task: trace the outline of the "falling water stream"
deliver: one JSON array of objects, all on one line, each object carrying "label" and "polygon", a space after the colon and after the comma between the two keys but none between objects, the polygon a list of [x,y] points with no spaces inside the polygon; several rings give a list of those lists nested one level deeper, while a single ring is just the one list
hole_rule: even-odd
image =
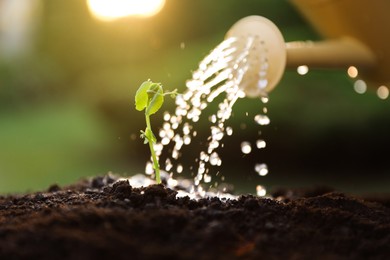
[{"label": "falling water stream", "polygon": [[[234,104],[240,99],[245,98],[246,94],[243,89],[248,84],[255,84],[261,94],[260,100],[265,105],[268,101],[267,93],[263,91],[267,84],[267,71],[268,67],[267,52],[264,45],[258,37],[248,37],[244,40],[231,37],[225,40],[214,49],[201,61],[197,70],[192,73],[192,78],[186,82],[187,89],[184,93],[177,95],[175,102],[177,107],[173,113],[164,112],[164,122],[159,132],[160,142],[155,145],[156,152],[160,158],[163,152],[169,154],[163,162],[160,161],[168,185],[176,185],[185,186],[173,178],[173,173],[180,173],[184,171],[189,171],[195,176],[192,184],[187,183],[186,189],[188,193],[179,193],[179,195],[197,194],[197,196],[206,196],[207,192],[201,184],[211,184],[214,177],[210,172],[210,168],[221,166],[222,160],[217,149],[223,146],[222,139],[233,134],[233,128],[226,124],[227,120],[231,117]],[[183,147],[190,145],[198,133],[194,126],[203,116],[202,112],[214,102],[218,102],[217,109],[207,117],[210,125],[210,130],[206,146],[195,160],[197,165],[189,169],[185,169],[181,161]],[[248,155],[254,147],[261,149],[266,146],[266,141],[259,139],[253,145],[248,141],[242,141],[241,146],[241,152]],[[271,122],[266,114],[267,110],[263,108],[263,114],[256,115],[253,119],[255,123],[261,126],[267,125]],[[253,166],[259,176],[265,176],[268,172],[267,164],[260,163]],[[255,192],[260,196],[264,196],[267,192],[263,186],[258,185]],[[150,175],[154,173],[151,161],[146,164],[146,173]],[[256,75],[250,75],[247,71],[256,69]],[[217,189],[222,194],[227,188]],[[214,189],[218,186],[216,181]]]},{"label": "falling water stream", "polygon": [[[200,63],[198,69],[192,73],[192,78],[186,82],[186,89],[184,93],[177,95],[175,100],[176,108],[173,113],[165,112],[163,116],[164,122],[158,134],[160,141],[154,147],[160,162],[162,178],[168,187],[179,191],[177,196],[188,196],[192,198],[201,198],[207,196],[216,196],[222,198],[236,198],[230,193],[229,186],[224,181],[224,177],[219,171],[214,174],[210,169],[221,166],[223,162],[218,150],[224,146],[223,140],[225,136],[233,136],[234,129],[226,123],[232,115],[234,104],[240,99],[250,96],[259,96],[261,101],[264,105],[262,112],[254,116],[253,121],[260,126],[265,126],[271,123],[267,113],[268,94],[266,90],[268,85],[268,51],[261,37],[248,35],[240,38],[232,37],[225,40],[207,55]],[[186,166],[182,157],[186,146],[190,146],[191,143],[201,147],[205,142],[206,144],[194,159],[196,166]],[[259,139],[254,142],[250,140],[242,140],[240,149],[243,155],[249,154],[255,149],[262,149],[266,147],[266,143],[263,139]],[[134,176],[129,179],[133,186],[146,186],[154,182],[143,174]],[[252,166],[258,176],[265,176],[269,172],[266,163],[259,162]],[[197,137],[204,132],[204,124],[198,124],[202,118],[208,119],[209,133],[207,138],[198,142]],[[368,85],[362,80],[356,80],[354,84],[355,91],[361,94],[366,91]],[[378,98],[387,99],[390,92],[386,86],[380,86],[377,91]],[[350,66],[347,71],[349,77],[354,79],[359,75],[356,67]],[[306,75],[309,71],[309,66],[302,65],[297,68],[298,75]],[[257,185],[255,189],[258,196],[266,196],[265,186]],[[150,176],[154,174],[154,169],[150,160],[146,166],[145,173]],[[193,180],[177,177],[181,172],[188,172],[192,174]],[[214,180],[217,176],[223,183]],[[166,156],[161,162],[162,155]]]}]

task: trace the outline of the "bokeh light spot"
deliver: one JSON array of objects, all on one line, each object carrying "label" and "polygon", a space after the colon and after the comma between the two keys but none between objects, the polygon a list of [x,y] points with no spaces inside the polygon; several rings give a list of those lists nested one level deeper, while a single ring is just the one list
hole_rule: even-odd
[{"label": "bokeh light spot", "polygon": [[350,66],[347,71],[348,74],[350,78],[356,78],[358,75],[358,69],[354,66]]},{"label": "bokeh light spot", "polygon": [[308,66],[304,65],[299,66],[297,67],[297,71],[299,75],[303,75],[307,74],[309,70]]},{"label": "bokeh light spot", "polygon": [[354,89],[357,93],[362,94],[366,92],[367,88],[367,83],[366,85],[365,81],[361,80],[357,80],[354,84]]},{"label": "bokeh light spot", "polygon": [[389,95],[389,89],[385,86],[384,85],[380,86],[377,90],[377,94],[380,99],[387,99]]},{"label": "bokeh light spot", "polygon": [[87,0],[87,4],[90,11],[93,16],[98,19],[104,21],[111,21],[130,16],[149,17],[154,15],[161,11],[161,10],[165,4],[165,0],[109,0],[111,1],[103,0]]}]

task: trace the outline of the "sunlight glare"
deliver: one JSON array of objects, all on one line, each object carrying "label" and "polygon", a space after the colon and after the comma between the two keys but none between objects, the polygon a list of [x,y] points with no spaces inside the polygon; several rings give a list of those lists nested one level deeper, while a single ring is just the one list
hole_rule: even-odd
[{"label": "sunlight glare", "polygon": [[165,4],[165,0],[107,0],[87,0],[88,7],[93,16],[100,20],[107,21],[111,21],[129,16],[147,17],[152,16],[158,13],[162,9]]}]

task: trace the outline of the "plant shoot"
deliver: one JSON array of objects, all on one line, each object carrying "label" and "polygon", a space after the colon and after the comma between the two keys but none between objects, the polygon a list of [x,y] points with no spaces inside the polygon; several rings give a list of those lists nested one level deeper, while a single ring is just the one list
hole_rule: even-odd
[{"label": "plant shoot", "polygon": [[161,107],[164,102],[165,95],[170,95],[173,99],[177,93],[176,90],[164,93],[163,88],[161,83],[155,83],[149,80],[142,83],[138,89],[135,96],[135,104],[136,110],[141,111],[145,110],[146,129],[143,132],[141,129],[141,136],[144,140],[144,144],[149,144],[150,151],[153,164],[153,168],[155,172],[155,176],[157,184],[161,184],[160,168],[157,156],[155,151],[154,146],[157,140],[155,136],[152,131],[150,119],[151,115],[156,113]]}]

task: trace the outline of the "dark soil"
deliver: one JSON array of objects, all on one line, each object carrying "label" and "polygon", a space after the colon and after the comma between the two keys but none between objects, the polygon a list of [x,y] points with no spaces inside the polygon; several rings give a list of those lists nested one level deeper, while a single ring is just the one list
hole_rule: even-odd
[{"label": "dark soil", "polygon": [[197,201],[187,198],[176,198],[176,192],[165,188],[161,185],[155,185],[145,188],[132,188],[126,180],[113,183],[114,179],[108,176],[87,180],[63,189],[53,184],[48,191],[20,196],[0,197],[0,259],[258,259],[390,259],[390,210],[388,200],[383,198],[375,202],[375,198],[370,198],[370,202],[326,189],[315,189],[308,191],[280,190],[273,192],[275,199],[260,198],[250,195],[244,195],[235,200],[221,200],[217,198],[201,199]]}]

